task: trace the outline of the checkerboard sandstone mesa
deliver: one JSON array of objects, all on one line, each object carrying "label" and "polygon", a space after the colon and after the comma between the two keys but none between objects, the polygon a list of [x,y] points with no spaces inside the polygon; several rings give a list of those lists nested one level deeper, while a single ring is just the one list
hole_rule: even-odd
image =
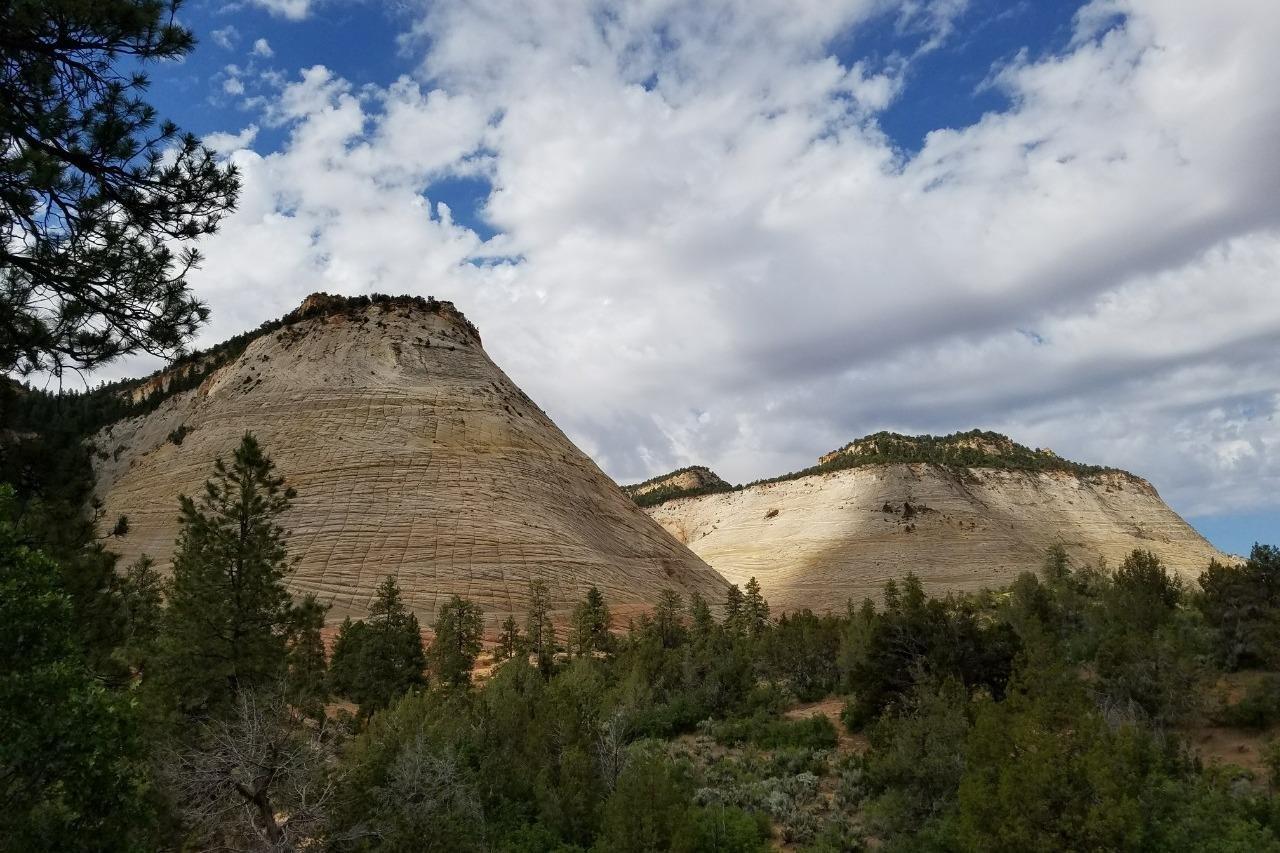
[{"label": "checkerboard sandstone mesa", "polygon": [[[653,605],[664,587],[722,601],[725,581],[637,507],[487,356],[477,331],[451,303],[418,298],[346,299],[318,294],[229,354],[211,351],[200,368],[209,374],[192,389],[171,394],[147,414],[114,423],[95,436],[98,496],[106,519],[129,516],[129,532],[112,546],[128,561],[145,552],[165,564],[177,533],[177,496],[197,493],[217,456],[227,457],[247,430],[254,433],[298,495],[283,521],[297,565],[289,584],[296,595],[311,592],[333,605],[329,620],[364,616],[377,583],[392,574],[424,624],[432,624],[438,604],[457,593],[482,605],[490,631],[509,614],[523,614],[531,578],[547,581],[559,619],[595,584],[619,616]],[[131,393],[163,395],[192,369],[189,365],[138,383]]]},{"label": "checkerboard sandstone mesa", "polygon": [[754,575],[777,611],[808,607],[818,612],[843,608],[846,602],[879,597],[887,580],[914,571],[933,594],[1001,586],[1041,564],[1048,547],[1061,544],[1074,564],[1105,562],[1114,568],[1134,549],[1152,550],[1175,572],[1192,582],[1213,558],[1230,562],[1164,503],[1150,482],[1127,472],[1071,462],[1047,450],[1027,448],[1000,434],[976,431],[938,437],[877,433],[822,456],[813,468],[739,488],[732,487],[706,468],[689,468],[628,488],[637,503],[731,582],[742,585]]}]

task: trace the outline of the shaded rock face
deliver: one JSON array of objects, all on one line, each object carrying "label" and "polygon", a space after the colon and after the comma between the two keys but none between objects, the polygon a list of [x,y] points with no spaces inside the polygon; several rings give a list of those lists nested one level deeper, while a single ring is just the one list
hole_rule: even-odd
[{"label": "shaded rock face", "polygon": [[887,580],[914,571],[931,591],[970,590],[1009,583],[1022,571],[1038,569],[1049,546],[1060,542],[1077,565],[1105,559],[1113,568],[1133,549],[1151,549],[1177,574],[1194,579],[1212,558],[1226,559],[1161,501],[1154,488],[1143,479],[1119,471],[1082,475],[1070,472],[946,467],[924,463],[869,466],[747,487],[739,491],[672,500],[647,510],[659,522],[730,581],[741,585],[754,575],[775,609],[813,608],[816,612],[843,608],[847,600],[878,599]]},{"label": "shaded rock face", "polygon": [[93,438],[99,453],[97,489],[109,524],[122,514],[130,518],[130,533],[113,543],[126,562],[145,552],[167,566],[178,530],[177,496],[199,492],[216,456],[228,457],[245,431],[253,431],[298,496],[283,520],[297,565],[289,583],[294,594],[312,592],[333,605],[329,621],[365,616],[375,587],[388,574],[396,576],[409,604],[428,625],[446,598],[457,593],[482,605],[491,626],[513,613],[523,616],[530,579],[545,579],[561,619],[594,583],[619,615],[649,608],[664,587],[722,602],[727,584],[714,571],[643,513],[485,354],[474,328],[445,302],[445,310],[426,311],[407,304],[384,304],[308,317],[260,337],[193,391],[174,395],[148,415],[112,424]]}]

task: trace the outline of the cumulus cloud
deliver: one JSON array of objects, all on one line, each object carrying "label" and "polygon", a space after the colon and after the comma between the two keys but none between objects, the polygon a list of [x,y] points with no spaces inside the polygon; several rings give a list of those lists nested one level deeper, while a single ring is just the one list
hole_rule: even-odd
[{"label": "cumulus cloud", "polygon": [[268,58],[274,56],[274,52],[266,38],[259,38],[255,40],[252,49],[252,55],[259,57]]},{"label": "cumulus cloud", "polygon": [[236,27],[231,25],[222,28],[213,30],[210,35],[214,43],[218,46],[226,50],[233,50],[239,39],[239,33]]},{"label": "cumulus cloud", "polygon": [[[1149,477],[1184,513],[1276,505],[1280,475],[1280,201],[1280,100],[1269,94],[1280,74],[1280,19],[1265,0],[1205,4],[1144,0],[1096,0],[1079,13],[1070,45],[1053,56],[1020,56],[989,75],[1011,104],[968,127],[933,131],[916,154],[903,153],[879,130],[878,114],[911,92],[910,57],[839,61],[830,44],[889,13],[931,50],[953,35],[964,3],[863,0],[509,4],[486,0],[439,0],[424,7],[404,41],[422,57],[418,72],[385,88],[357,88],[320,65],[303,71],[263,107],[262,121],[288,129],[289,143],[270,156],[226,144],[245,177],[241,209],[209,243],[196,286],[216,310],[207,343],[281,313],[311,290],[417,292],[454,299],[478,324],[493,358],[613,474],[624,481],[696,461],[740,481],[808,465],[817,454],[877,428],[932,432],[986,426],[1079,459],[1130,468]],[[433,183],[457,174],[480,175],[493,185],[481,213],[498,235],[484,242],[433,198]]]},{"label": "cumulus cloud", "polygon": [[247,0],[252,5],[263,9],[275,16],[295,21],[306,19],[310,13],[313,5],[312,0]]}]

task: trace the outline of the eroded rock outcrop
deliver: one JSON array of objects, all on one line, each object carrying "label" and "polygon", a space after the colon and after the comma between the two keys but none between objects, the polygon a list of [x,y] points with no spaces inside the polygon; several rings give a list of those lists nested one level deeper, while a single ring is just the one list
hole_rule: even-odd
[{"label": "eroded rock outcrop", "polygon": [[643,513],[485,354],[475,329],[449,302],[401,299],[364,304],[316,294],[281,324],[271,324],[191,390],[173,395],[148,414],[113,424],[95,436],[99,496],[107,519],[129,516],[130,532],[113,545],[127,561],[145,552],[166,564],[177,532],[177,495],[199,490],[216,456],[228,455],[246,430],[256,435],[299,496],[284,520],[298,564],[289,584],[296,593],[314,592],[333,605],[329,619],[364,615],[376,584],[388,574],[396,576],[412,608],[430,625],[438,604],[456,592],[481,604],[491,625],[525,608],[529,579],[546,579],[561,617],[595,583],[618,613],[651,606],[664,586],[722,601],[726,582]]},{"label": "eroded rock outcrop", "polygon": [[1023,571],[1038,568],[1048,547],[1061,543],[1077,565],[1105,560],[1113,567],[1135,548],[1156,552],[1175,571],[1191,579],[1213,558],[1225,558],[1169,508],[1146,480],[1125,472],[1072,463],[1044,450],[1032,451],[994,434],[968,433],[928,449],[934,458],[983,454],[972,467],[936,462],[882,461],[887,457],[910,458],[909,449],[895,441],[857,442],[825,456],[814,470],[727,492],[669,500],[646,511],[730,581],[741,585],[755,575],[774,608],[828,610],[879,595],[886,580],[914,571],[931,591],[970,590],[1007,583]]}]

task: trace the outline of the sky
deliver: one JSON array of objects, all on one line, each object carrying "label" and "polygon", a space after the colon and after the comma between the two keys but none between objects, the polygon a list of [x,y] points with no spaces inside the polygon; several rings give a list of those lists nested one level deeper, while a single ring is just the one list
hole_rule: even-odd
[{"label": "sky", "polygon": [[[1280,7],[1271,0],[773,0],[547,0],[535,4],[481,0],[188,0],[179,15],[201,41],[186,61],[151,67],[153,103],[242,170],[240,207],[202,247],[206,260],[189,281],[214,312],[196,344],[208,345],[287,312],[311,291],[415,293],[453,300],[479,327],[489,354],[607,473],[626,483],[688,464],[707,464],[734,482],[805,468],[820,454],[874,430],[941,433],[985,427],[1074,459],[1138,472],[1220,548],[1242,554],[1255,541],[1280,542],[1280,58]],[[136,375],[157,366],[143,360],[117,364],[103,376]]]}]

